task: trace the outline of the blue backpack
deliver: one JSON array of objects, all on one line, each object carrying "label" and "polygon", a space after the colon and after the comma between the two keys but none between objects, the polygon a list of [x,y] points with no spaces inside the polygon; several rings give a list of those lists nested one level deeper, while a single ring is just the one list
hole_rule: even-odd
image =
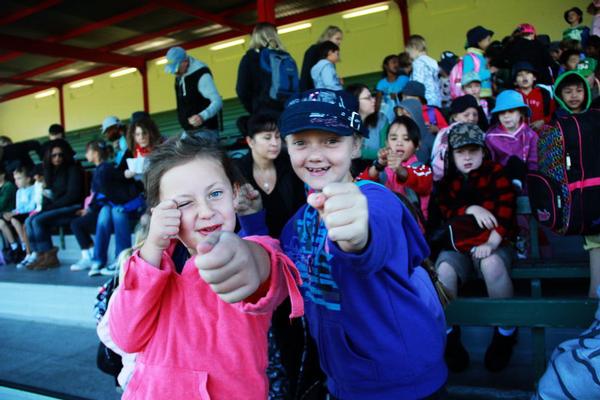
[{"label": "blue backpack", "polygon": [[265,48],[260,51],[260,69],[268,76],[270,76],[270,84],[266,89],[263,95],[271,100],[283,103],[291,97],[299,92],[299,75],[296,63],[289,53],[279,50]]}]

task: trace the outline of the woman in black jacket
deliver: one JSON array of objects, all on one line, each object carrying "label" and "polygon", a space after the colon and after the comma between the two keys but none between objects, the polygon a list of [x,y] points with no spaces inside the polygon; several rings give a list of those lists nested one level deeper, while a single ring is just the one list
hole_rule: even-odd
[{"label": "woman in black jacket", "polygon": [[80,208],[83,197],[83,172],[81,167],[76,163],[70,150],[63,141],[56,141],[45,153],[43,162],[45,185],[46,189],[42,204],[42,211],[27,218],[25,222],[26,230],[32,250],[32,255],[25,265],[29,269],[40,270],[60,266],[57,256],[58,248],[52,246],[51,229],[56,226],[67,225],[76,217],[76,212]]}]

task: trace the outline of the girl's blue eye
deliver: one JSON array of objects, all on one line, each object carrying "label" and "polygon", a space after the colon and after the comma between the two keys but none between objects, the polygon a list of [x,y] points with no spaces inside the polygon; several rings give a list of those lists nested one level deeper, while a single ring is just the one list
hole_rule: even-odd
[{"label": "girl's blue eye", "polygon": [[327,144],[335,144],[339,142],[339,139],[337,138],[330,138],[328,139],[327,140]]},{"label": "girl's blue eye", "polygon": [[224,192],[222,190],[218,190],[216,191],[210,192],[208,196],[210,200],[211,199],[218,199],[222,197]]}]

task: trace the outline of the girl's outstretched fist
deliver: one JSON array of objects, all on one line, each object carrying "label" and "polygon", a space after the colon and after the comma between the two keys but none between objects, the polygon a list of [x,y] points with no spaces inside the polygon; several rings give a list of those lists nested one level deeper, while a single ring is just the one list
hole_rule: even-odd
[{"label": "girl's outstretched fist", "polygon": [[195,264],[199,271],[201,277],[222,300],[229,303],[239,302],[254,294],[260,286],[268,277],[270,273],[270,265],[268,253],[259,245],[242,239],[234,233],[221,231],[213,233],[197,246],[197,255],[195,259]]},{"label": "girl's outstretched fist", "polygon": [[162,251],[168,247],[172,238],[178,236],[181,216],[181,212],[178,208],[178,204],[173,199],[168,199],[161,202],[151,210],[151,217],[148,235],[140,251],[141,256],[149,263],[158,267],[160,263],[162,255]]},{"label": "girl's outstretched fist", "polygon": [[329,239],[336,242],[341,249],[346,252],[361,252],[368,243],[369,235],[369,221],[367,200],[356,184],[348,182],[346,183],[332,183],[324,187],[322,192],[318,193],[312,193],[307,200],[308,204],[317,209],[327,228]]},{"label": "girl's outstretched fist", "polygon": [[241,185],[234,198],[234,207],[237,214],[244,216],[256,213],[262,210],[263,207],[260,193],[249,183]]}]

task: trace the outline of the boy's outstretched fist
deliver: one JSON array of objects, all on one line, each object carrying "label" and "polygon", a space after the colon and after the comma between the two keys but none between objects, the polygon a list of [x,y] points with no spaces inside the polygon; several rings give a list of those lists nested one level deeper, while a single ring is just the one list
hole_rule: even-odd
[{"label": "boy's outstretched fist", "polygon": [[233,232],[215,232],[208,236],[206,240],[197,246],[197,255],[195,259],[195,264],[202,278],[223,301],[233,303],[241,301],[254,294],[259,287],[268,277],[270,273],[270,263],[268,253],[259,245],[242,239]]},{"label": "boy's outstretched fist", "polygon": [[307,200],[308,204],[317,209],[327,228],[329,239],[336,242],[341,249],[346,252],[361,252],[366,246],[369,239],[369,221],[367,200],[356,184],[348,182],[346,183],[332,183],[324,187],[321,193],[312,193]]}]

